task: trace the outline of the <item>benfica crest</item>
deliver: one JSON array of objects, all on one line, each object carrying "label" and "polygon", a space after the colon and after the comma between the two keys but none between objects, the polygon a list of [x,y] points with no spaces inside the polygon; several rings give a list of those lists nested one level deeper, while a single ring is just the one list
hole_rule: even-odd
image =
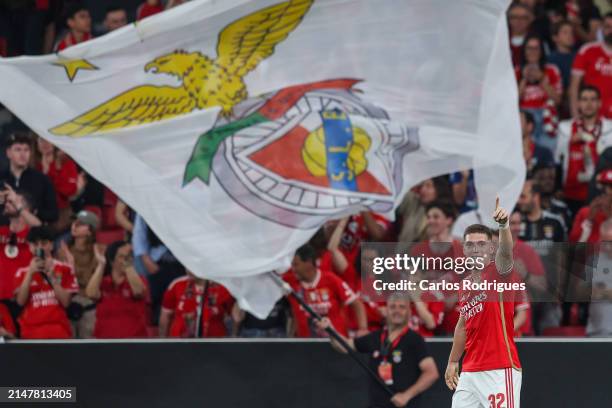
[{"label": "benfica crest", "polygon": [[254,214],[272,221],[295,228],[312,228],[318,226],[327,218],[344,213],[350,207],[363,207],[382,213],[391,210],[402,185],[402,159],[405,154],[418,148],[418,129],[390,122],[385,111],[359,99],[351,88],[358,80],[343,80],[326,81],[287,88],[277,92],[243,102],[234,108],[235,120],[220,118],[215,127],[200,137],[185,171],[184,184],[190,183],[196,178],[208,185],[212,174],[230,197]]}]

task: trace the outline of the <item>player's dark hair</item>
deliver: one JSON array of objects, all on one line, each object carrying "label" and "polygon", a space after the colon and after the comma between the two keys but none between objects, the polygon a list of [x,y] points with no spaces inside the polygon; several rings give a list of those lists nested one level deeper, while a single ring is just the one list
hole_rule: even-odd
[{"label": "player's dark hair", "polygon": [[8,138],[6,142],[6,146],[7,150],[9,148],[15,144],[25,144],[29,146],[31,149],[32,145],[32,139],[29,135],[28,133],[22,132],[13,132]]},{"label": "player's dark hair", "polygon": [[317,255],[316,251],[313,246],[309,245],[310,244],[306,244],[297,249],[295,255],[298,257],[304,262],[310,262],[314,265],[316,265]]},{"label": "player's dark hair", "polygon": [[452,204],[442,201],[436,201],[429,203],[426,207],[426,213],[433,209],[438,209],[448,218],[456,219],[457,214],[455,208]]},{"label": "player's dark hair", "polygon": [[123,11],[127,13],[126,9],[117,4],[112,4],[105,9],[105,16],[106,16],[110,13],[118,11]]},{"label": "player's dark hair", "polygon": [[468,234],[470,234],[481,233],[486,235],[489,240],[492,240],[492,234],[491,229],[484,225],[480,224],[472,224],[465,229],[463,237],[464,241]]},{"label": "player's dark hair", "polygon": [[30,243],[35,243],[43,241],[48,241],[53,242],[55,237],[53,232],[50,227],[46,226],[40,226],[31,228],[27,235],[27,241]]},{"label": "player's dark hair", "polygon": [[558,22],[553,24],[551,28],[551,35],[553,36],[557,36],[563,27],[566,26],[573,27],[571,23],[567,20],[562,20]]},{"label": "player's dark hair", "polygon": [[607,13],[603,16],[603,18],[604,20],[608,18],[612,18],[612,11]]},{"label": "player's dark hair", "polygon": [[70,19],[73,19],[77,13],[84,10],[88,10],[82,2],[78,1],[71,1],[64,7],[64,11],[63,15],[64,17],[64,21],[66,21]]},{"label": "player's dark hair", "polygon": [[105,252],[106,263],[105,268],[104,274],[110,274],[112,268],[112,264],[114,263],[118,250],[126,245],[130,245],[130,242],[122,240],[118,240],[111,243],[107,248]]},{"label": "player's dark hair", "polygon": [[600,90],[596,87],[591,85],[582,85],[579,91],[579,98],[581,97],[583,93],[589,91],[589,92],[593,92],[597,95],[598,99],[601,99],[601,94]]}]

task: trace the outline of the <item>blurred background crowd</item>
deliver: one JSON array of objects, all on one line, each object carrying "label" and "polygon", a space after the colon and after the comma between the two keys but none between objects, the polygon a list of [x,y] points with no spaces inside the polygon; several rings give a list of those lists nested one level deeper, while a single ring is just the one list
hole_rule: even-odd
[{"label": "blurred background crowd", "polygon": [[[299,305],[289,298],[280,300],[268,318],[261,320],[240,309],[228,291],[219,284],[201,279],[183,267],[141,217],[61,151],[29,130],[7,110],[0,106],[0,142],[4,147],[0,165],[0,336],[11,338],[122,338],[145,337],[315,337],[322,336]],[[521,0],[508,8],[509,43],[518,85],[523,154],[528,173],[518,204],[511,214],[510,225],[515,241],[515,269],[527,285],[523,303],[516,307],[515,335],[612,336],[612,251],[606,244],[612,237],[612,0]],[[368,298],[361,290],[361,268],[379,254],[373,248],[361,253],[360,242],[399,242],[403,251],[431,256],[462,256],[463,231],[469,224],[480,223],[495,228],[491,215],[480,213],[472,169],[425,180],[406,194],[393,222],[376,213],[364,212],[339,221],[329,222],[296,255],[285,279],[318,312],[331,318],[335,327],[346,334],[358,335],[384,325],[384,305]],[[178,0],[124,1],[115,6],[102,1],[79,2],[64,0],[0,0],[0,56],[7,57],[55,52],[99,36],[182,3]],[[598,259],[589,289],[593,302],[572,302],[553,298],[546,302],[531,302],[547,293],[555,293],[567,283],[560,281],[559,266],[570,261],[560,243],[591,244]],[[411,327],[425,337],[451,335],[458,316],[455,299],[432,292],[415,292],[411,294]]]}]

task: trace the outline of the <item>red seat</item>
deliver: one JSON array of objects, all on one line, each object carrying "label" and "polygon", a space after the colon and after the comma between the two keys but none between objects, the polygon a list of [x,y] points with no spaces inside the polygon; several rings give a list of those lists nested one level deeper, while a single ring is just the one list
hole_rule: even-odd
[{"label": "red seat", "polygon": [[114,207],[118,199],[118,198],[114,192],[107,188],[105,188],[104,191],[104,206]]},{"label": "red seat", "polygon": [[125,234],[124,230],[120,229],[115,229],[113,230],[104,230],[96,232],[96,242],[103,244],[108,245],[116,241],[125,239]]},{"label": "red seat", "polygon": [[115,218],[115,207],[104,206],[102,212],[102,225],[105,230],[115,229],[119,228]]},{"label": "red seat", "polygon": [[562,326],[560,327],[550,327],[543,330],[542,334],[543,336],[564,337],[586,337],[586,328],[583,326]]}]

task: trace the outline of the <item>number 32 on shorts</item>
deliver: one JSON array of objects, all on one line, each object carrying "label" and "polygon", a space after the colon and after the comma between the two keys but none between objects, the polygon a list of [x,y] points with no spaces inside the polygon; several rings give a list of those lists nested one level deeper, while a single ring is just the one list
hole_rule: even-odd
[{"label": "number 32 on shorts", "polygon": [[487,397],[490,403],[490,408],[505,408],[505,407],[501,405],[505,402],[505,395],[502,393],[499,393],[495,394],[491,394]]}]

